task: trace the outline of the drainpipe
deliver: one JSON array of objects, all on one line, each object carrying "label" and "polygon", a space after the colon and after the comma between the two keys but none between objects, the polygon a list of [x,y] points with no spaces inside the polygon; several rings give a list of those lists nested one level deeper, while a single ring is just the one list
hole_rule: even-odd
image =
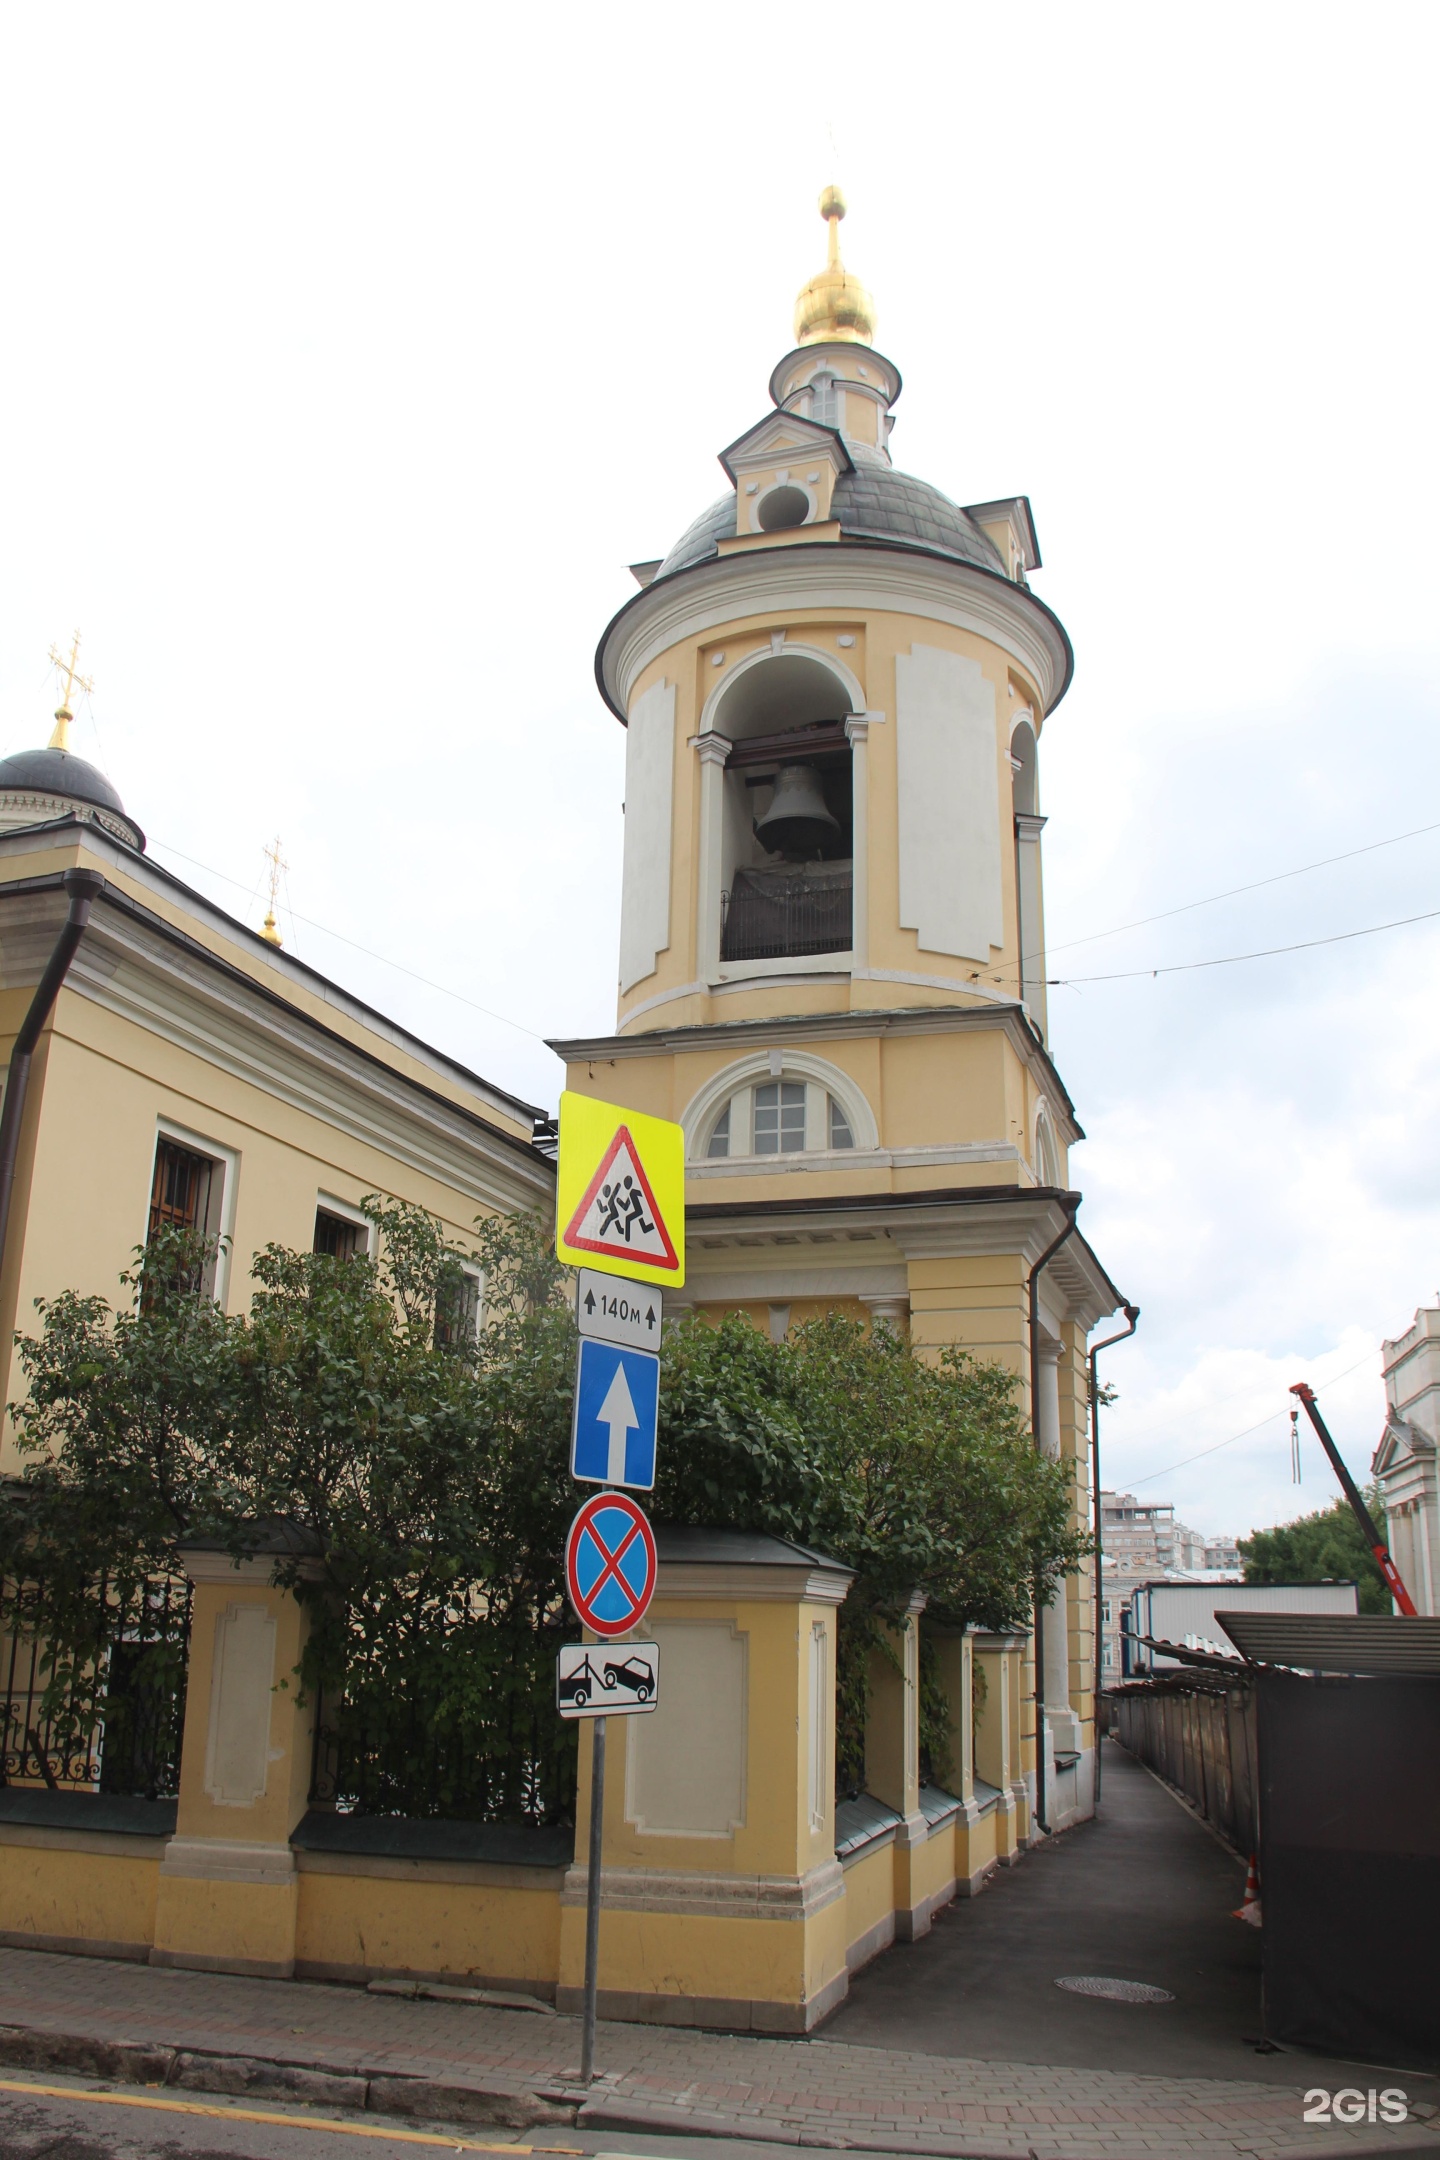
[{"label": "drainpipe", "polygon": [[[1077,1196],[1061,1195],[1061,1205],[1068,1210],[1065,1226],[1032,1266],[1027,1281],[1029,1341],[1030,1401],[1033,1439],[1037,1454],[1041,1451],[1039,1404],[1039,1276],[1076,1227]],[[1044,1677],[1044,1603],[1037,1586],[1034,1604],[1035,1730],[1036,1762],[1036,1821],[1040,1830],[1048,1834],[1047,1807],[1042,1729]]]},{"label": "drainpipe", "polygon": [[21,1124],[24,1116],[33,1052],[79,946],[94,901],[104,888],[105,880],[101,873],[75,868],[64,873],[63,886],[70,899],[69,913],[12,1047],[0,1125],[0,1277],[3,1273],[8,1243],[8,1228]]},{"label": "drainpipe", "polygon": [[1141,1309],[1128,1303],[1121,1303],[1128,1323],[1126,1328],[1094,1345],[1089,1352],[1089,1397],[1092,1431],[1092,1472],[1095,1558],[1094,1689],[1096,1713],[1094,1791],[1097,1807],[1101,1790],[1101,1752],[1099,1744],[1098,1702],[1103,1668],[1103,1515],[1100,1478],[1099,1399],[1096,1362],[1099,1352],[1134,1335]]}]

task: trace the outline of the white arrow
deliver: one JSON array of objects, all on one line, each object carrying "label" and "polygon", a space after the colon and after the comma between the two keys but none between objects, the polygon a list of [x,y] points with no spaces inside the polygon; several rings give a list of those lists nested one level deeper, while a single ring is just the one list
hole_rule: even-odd
[{"label": "white arrow", "polygon": [[625,1480],[626,1435],[630,1428],[639,1429],[640,1423],[627,1383],[623,1359],[617,1365],[612,1379],[595,1421],[609,1428],[606,1479],[612,1484],[623,1484]]}]

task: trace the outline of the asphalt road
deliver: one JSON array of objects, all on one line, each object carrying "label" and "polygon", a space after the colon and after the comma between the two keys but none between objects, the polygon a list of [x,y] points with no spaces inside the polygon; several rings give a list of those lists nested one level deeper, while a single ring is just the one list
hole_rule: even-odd
[{"label": "asphalt road", "polygon": [[[958,1900],[940,1913],[924,1941],[884,1954],[854,1980],[847,1999],[823,2028],[824,2039],[952,2056],[1185,2077],[1245,2079],[1281,2084],[1370,2085],[1330,2058],[1295,2050],[1258,2054],[1253,2043],[1261,2028],[1261,1944],[1258,1932],[1231,1917],[1243,1893],[1244,1869],[1172,1794],[1114,1743],[1105,1742],[1100,1816],[1039,1849],[1014,1870],[1000,1870],[982,1897]],[[1101,1976],[1146,1982],[1172,1991],[1174,2002],[1157,2005],[1115,2003],[1070,1994],[1054,1985],[1061,1976]],[[1384,2080],[1431,2104],[1440,2102],[1440,2078],[1399,2072]]]}]

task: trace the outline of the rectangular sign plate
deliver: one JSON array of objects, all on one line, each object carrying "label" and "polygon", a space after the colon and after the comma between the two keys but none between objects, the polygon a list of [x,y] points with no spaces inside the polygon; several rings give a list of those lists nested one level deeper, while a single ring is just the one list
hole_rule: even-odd
[{"label": "rectangular sign plate", "polygon": [[576,1481],[641,1490],[652,1490],[655,1480],[660,1359],[655,1353],[582,1337],[577,1357],[570,1470]]},{"label": "rectangular sign plate", "polygon": [[662,1297],[658,1288],[633,1279],[602,1274],[587,1268],[579,1272],[576,1302],[576,1319],[580,1335],[632,1348],[658,1352],[661,1344]]},{"label": "rectangular sign plate", "polygon": [[656,1709],[658,1688],[658,1646],[655,1642],[623,1641],[608,1643],[581,1643],[564,1646],[557,1657],[557,1706],[562,1719],[645,1713]]},{"label": "rectangular sign plate", "polygon": [[560,1100],[557,1176],[557,1256],[567,1265],[678,1288],[684,1282],[684,1134],[682,1125],[565,1090]]}]

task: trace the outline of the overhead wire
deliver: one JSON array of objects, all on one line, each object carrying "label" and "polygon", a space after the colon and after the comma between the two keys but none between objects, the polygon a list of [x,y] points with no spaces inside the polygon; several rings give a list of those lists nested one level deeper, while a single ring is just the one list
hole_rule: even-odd
[{"label": "overhead wire", "polygon": [[[1135,1487],[1168,1475],[1229,1446],[1287,1415],[1287,1411],[1282,1408],[1268,1415],[1253,1425],[1178,1462],[1139,1478],[1130,1480],[1131,1487]],[[1328,1378],[1322,1388],[1316,1390],[1317,1395],[1324,1392],[1363,1367],[1379,1353],[1372,1350],[1345,1370]]]},{"label": "overhead wire", "polygon": [[[425,976],[414,969],[366,946],[314,918],[309,918],[289,906],[287,881],[287,912],[294,922],[304,923],[367,957],[408,976],[415,981],[539,1042],[546,1043],[546,1038],[534,1030],[446,985]],[[241,891],[249,890],[242,881],[203,862],[168,842],[151,838],[150,847],[160,849]]]},{"label": "overhead wire", "polygon": [[1143,978],[1220,967],[1346,942],[1440,917],[1440,908],[1412,916],[1351,931],[1252,952],[1076,978],[1047,978],[1047,987],[1072,987],[1086,984]]},{"label": "overhead wire", "polygon": [[[1212,905],[1399,844],[1440,830],[1440,823],[1431,823],[1351,850],[1207,896],[1101,932],[1093,933],[1023,956],[1020,965],[1022,971],[1035,961],[1051,958],[1057,953],[1071,950]],[[1046,985],[1068,987],[1075,982],[1120,979],[1111,975],[1088,978],[1059,979]],[[1012,970],[999,970],[971,979],[1002,983]],[[1141,969],[1134,971],[1137,976],[1170,970]],[[1262,957],[1267,955],[1237,957]]]},{"label": "overhead wire", "polygon": [[1094,942],[1257,890],[1440,830],[1440,821],[1350,850],[1166,910],[1099,933],[1094,933],[1047,948],[1051,952],[1070,950],[1087,943]]}]

